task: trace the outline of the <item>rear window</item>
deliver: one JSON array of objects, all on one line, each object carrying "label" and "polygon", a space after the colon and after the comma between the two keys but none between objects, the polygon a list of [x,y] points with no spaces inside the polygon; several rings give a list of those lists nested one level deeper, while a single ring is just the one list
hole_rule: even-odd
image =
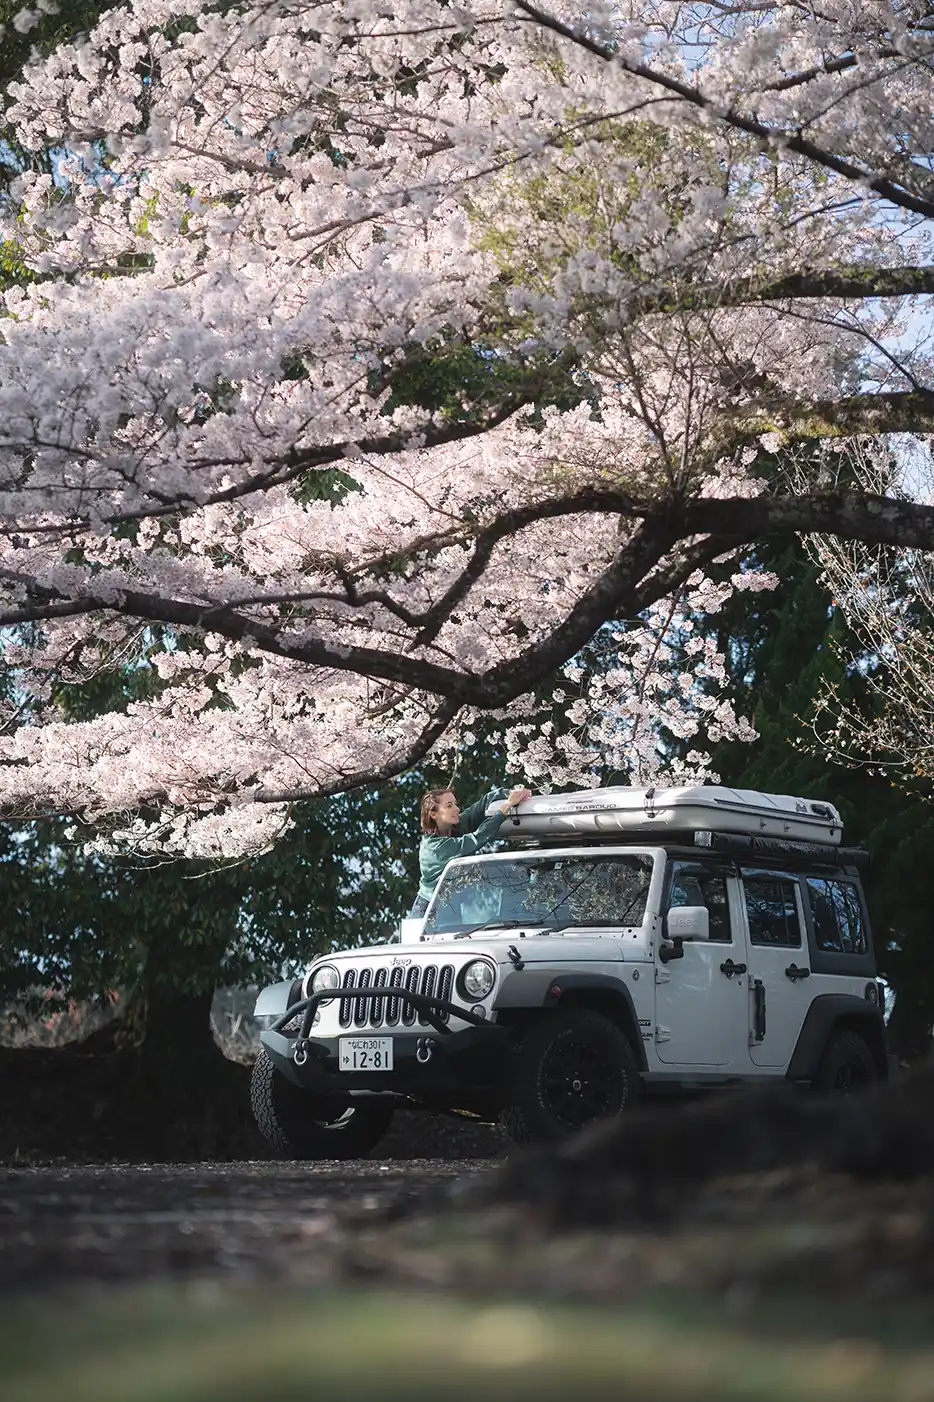
[{"label": "rear window", "polygon": [[806,883],[816,946],[822,952],[830,953],[863,955],[867,953],[867,944],[860,900],[856,888],[850,883],[822,878],[808,878]]},{"label": "rear window", "polygon": [[795,891],[796,883],[792,880],[764,875],[752,875],[743,873],[744,896],[751,944],[757,946],[798,948],[802,942]]}]

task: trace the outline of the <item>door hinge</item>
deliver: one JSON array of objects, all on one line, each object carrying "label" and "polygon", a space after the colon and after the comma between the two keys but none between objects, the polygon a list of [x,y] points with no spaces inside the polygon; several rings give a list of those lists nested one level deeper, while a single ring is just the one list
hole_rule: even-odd
[{"label": "door hinge", "polygon": [[656,967],[655,972],[655,984],[661,984],[671,982],[671,974],[669,970],[662,968]]},{"label": "door hinge", "polygon": [[661,1043],[669,1041],[671,1035],[670,1028],[658,1024],[655,1029],[655,1039],[656,1043]]}]

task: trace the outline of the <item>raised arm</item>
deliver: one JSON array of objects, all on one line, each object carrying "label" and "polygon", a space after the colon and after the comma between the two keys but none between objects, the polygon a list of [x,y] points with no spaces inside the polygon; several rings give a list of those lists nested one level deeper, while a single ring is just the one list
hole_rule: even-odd
[{"label": "raised arm", "polygon": [[[498,787],[491,790],[478,801],[461,812],[458,827],[461,834],[477,833],[486,820],[486,810],[499,799],[502,817],[506,816],[511,808],[532,795],[527,788],[514,788],[508,792],[505,788]],[[503,821],[500,817],[493,835]],[[492,840],[489,835],[485,840]]]},{"label": "raised arm", "polygon": [[506,817],[505,812],[494,814],[478,826],[473,832],[445,838],[436,838],[432,844],[434,858],[441,867],[457,857],[475,855],[496,837]]}]

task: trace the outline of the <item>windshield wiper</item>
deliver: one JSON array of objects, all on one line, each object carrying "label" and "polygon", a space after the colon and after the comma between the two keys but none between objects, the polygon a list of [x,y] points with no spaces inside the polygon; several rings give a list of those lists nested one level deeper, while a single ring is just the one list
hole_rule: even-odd
[{"label": "windshield wiper", "polygon": [[454,939],[461,939],[471,937],[473,934],[488,930],[496,929],[511,928],[515,926],[517,922],[513,920],[501,920],[497,919],[482,923],[459,932],[453,933],[450,937]]}]

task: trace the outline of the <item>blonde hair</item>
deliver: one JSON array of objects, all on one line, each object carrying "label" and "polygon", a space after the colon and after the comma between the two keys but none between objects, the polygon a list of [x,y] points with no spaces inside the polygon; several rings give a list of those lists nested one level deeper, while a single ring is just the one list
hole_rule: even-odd
[{"label": "blonde hair", "polygon": [[438,831],[434,815],[440,799],[445,795],[454,792],[448,788],[429,790],[422,796],[420,814],[420,825],[423,833],[433,834]]}]

